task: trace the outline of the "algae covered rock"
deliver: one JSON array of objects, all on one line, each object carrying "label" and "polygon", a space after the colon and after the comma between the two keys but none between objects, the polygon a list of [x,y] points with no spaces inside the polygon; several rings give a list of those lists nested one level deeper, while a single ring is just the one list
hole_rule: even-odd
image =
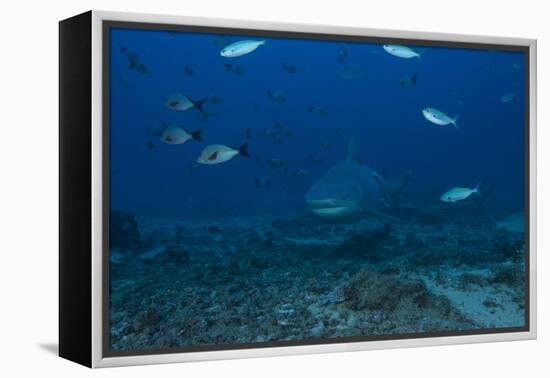
[{"label": "algae covered rock", "polygon": [[403,299],[408,298],[412,300],[420,306],[426,305],[427,299],[430,294],[423,281],[412,279],[404,279],[398,276],[391,274],[382,274],[378,272],[369,270],[363,270],[355,275],[351,280],[346,290],[346,298],[349,298],[349,304],[352,309],[357,311],[362,310],[378,310],[393,311]]}]

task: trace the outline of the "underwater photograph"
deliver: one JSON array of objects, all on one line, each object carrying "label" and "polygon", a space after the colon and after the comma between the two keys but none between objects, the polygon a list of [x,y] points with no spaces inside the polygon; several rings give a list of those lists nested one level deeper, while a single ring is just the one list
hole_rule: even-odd
[{"label": "underwater photograph", "polygon": [[522,331],[527,325],[527,168],[526,51],[514,47],[426,43],[319,35],[202,29],[159,30],[127,26],[110,26],[107,39],[106,109],[108,222],[107,351],[122,354],[247,348]]}]

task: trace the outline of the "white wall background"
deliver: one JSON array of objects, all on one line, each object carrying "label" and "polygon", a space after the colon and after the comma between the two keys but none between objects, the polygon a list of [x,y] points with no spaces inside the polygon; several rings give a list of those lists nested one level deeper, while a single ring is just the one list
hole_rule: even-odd
[{"label": "white wall background", "polygon": [[266,1],[226,0],[171,1],[167,0],[63,1],[6,1],[1,4],[0,41],[0,163],[2,179],[0,185],[0,373],[2,377],[35,376],[76,377],[93,375],[103,377],[127,376],[138,377],[284,377],[299,376],[322,377],[468,377],[549,377],[550,338],[547,292],[550,282],[545,255],[548,244],[548,228],[542,236],[545,225],[539,215],[539,341],[533,341],[351,353],[112,369],[93,372],[54,356],[57,338],[57,137],[57,80],[58,60],[57,21],[89,9],[99,9],[309,23],[539,38],[539,210],[548,210],[543,188],[548,188],[550,136],[546,128],[549,102],[550,75],[546,75],[549,59],[546,44],[550,39],[549,13],[545,1],[465,0],[455,1],[431,0],[336,1],[276,0]]}]

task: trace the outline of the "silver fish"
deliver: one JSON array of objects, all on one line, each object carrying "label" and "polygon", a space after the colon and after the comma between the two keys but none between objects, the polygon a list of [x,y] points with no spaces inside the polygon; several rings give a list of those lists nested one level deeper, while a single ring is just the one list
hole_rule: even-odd
[{"label": "silver fish", "polygon": [[458,130],[457,121],[460,116],[459,114],[453,118],[449,117],[448,115],[443,112],[436,109],[428,107],[422,110],[423,116],[429,121],[437,125],[444,126],[451,124]]},{"label": "silver fish", "polygon": [[444,202],[453,203],[463,200],[471,196],[472,194],[481,195],[479,188],[480,184],[478,183],[473,189],[462,187],[455,187],[449,190],[440,196],[440,200]]},{"label": "silver fish", "polygon": [[220,55],[227,58],[239,57],[250,53],[257,49],[260,46],[265,44],[267,42],[264,40],[243,40],[231,44],[225,47],[220,51]]}]

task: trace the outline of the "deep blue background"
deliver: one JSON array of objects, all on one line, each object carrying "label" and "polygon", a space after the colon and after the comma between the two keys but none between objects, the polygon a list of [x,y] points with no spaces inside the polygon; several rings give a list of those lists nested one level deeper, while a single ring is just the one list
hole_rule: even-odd
[{"label": "deep blue background", "polygon": [[[349,136],[357,137],[364,162],[375,170],[388,172],[390,177],[412,168],[416,169],[412,190],[416,193],[434,193],[434,199],[453,186],[473,186],[481,180],[483,189],[492,186],[491,207],[495,214],[523,210],[524,182],[524,53],[465,49],[414,47],[422,53],[422,59],[402,59],[389,55],[377,44],[347,43],[349,54],[345,65],[362,65],[364,76],[347,81],[337,75],[339,42],[273,38],[249,55],[231,59],[219,56],[220,47],[213,43],[217,35],[128,29],[112,29],[110,59],[111,208],[128,210],[137,214],[173,215],[269,213],[304,210],[304,192],[329,166],[345,157]],[[204,146],[211,143],[238,146],[244,142],[242,134],[247,127],[253,130],[249,151],[262,157],[262,163],[240,157],[216,166],[200,166],[192,175],[188,170]],[[153,137],[154,150],[147,149],[147,128],[159,128],[162,122],[177,122],[187,129],[203,128],[203,142],[190,141],[183,145],[166,145]],[[206,104],[206,109],[220,115],[204,121],[195,109],[179,114],[164,106],[165,98],[176,91],[196,100],[213,94],[223,99],[219,105]],[[440,109],[452,117],[460,113],[459,130],[432,125],[422,117],[421,110],[428,106]],[[289,168],[306,168],[311,174],[308,178],[275,173],[263,162],[267,157],[289,161]],[[261,135],[265,129],[273,126],[279,120],[295,134],[280,144]],[[146,75],[129,69],[127,57],[119,51],[119,42],[131,49],[150,70]],[[287,95],[287,103],[279,105],[269,99],[265,90],[281,90]],[[309,165],[307,157],[309,153],[324,153],[327,164]],[[224,71],[227,62],[240,64],[245,72],[241,77]],[[400,86],[401,77],[418,73],[418,86]],[[273,187],[259,191],[253,182],[256,177],[271,179]],[[306,108],[309,104],[324,108],[329,115],[323,117],[307,114]],[[291,75],[281,68],[282,61],[292,63],[299,71]],[[513,102],[503,103],[499,98],[508,91],[517,94]],[[185,63],[194,67],[195,76],[184,75]],[[320,142],[331,142],[335,146],[327,152],[323,152]],[[120,83],[119,76],[131,83],[129,89]],[[234,36],[232,41],[255,38]],[[343,136],[337,135],[336,128],[343,129]],[[296,194],[284,193],[288,189],[296,190]]]}]

